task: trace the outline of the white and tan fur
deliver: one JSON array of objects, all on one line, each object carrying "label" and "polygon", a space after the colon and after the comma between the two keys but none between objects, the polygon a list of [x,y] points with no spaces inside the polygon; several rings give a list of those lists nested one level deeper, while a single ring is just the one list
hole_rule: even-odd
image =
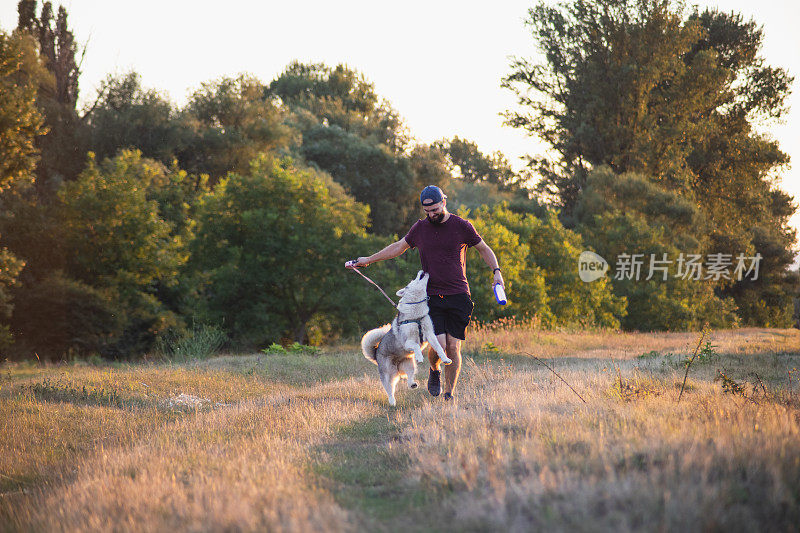
[{"label": "white and tan fur", "polygon": [[[398,314],[391,323],[369,331],[362,337],[361,344],[362,352],[367,359],[377,364],[381,381],[387,394],[390,406],[396,405],[395,388],[398,381],[403,377],[407,378],[409,388],[416,388],[415,374],[417,369],[415,361],[420,362],[424,361],[423,352],[429,343],[445,365],[452,362],[440,344],[435,334],[427,303],[427,288],[428,274],[420,270],[417,277],[396,293],[400,298],[398,305]],[[416,322],[400,324],[401,321],[421,319],[423,341],[420,345],[419,330]]]}]

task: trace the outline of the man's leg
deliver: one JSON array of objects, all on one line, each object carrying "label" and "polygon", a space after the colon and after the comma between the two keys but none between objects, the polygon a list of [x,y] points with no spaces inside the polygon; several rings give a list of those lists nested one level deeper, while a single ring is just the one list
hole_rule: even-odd
[{"label": "man's leg", "polygon": [[452,394],[454,390],[460,373],[461,361],[461,351],[460,353],[461,340],[446,333],[446,345],[442,344],[445,348],[447,354],[453,362],[449,365],[445,365],[445,375],[444,392]]},{"label": "man's leg", "polygon": [[[435,350],[429,347],[428,356],[431,368],[429,375],[427,386],[429,393],[433,396],[438,396],[441,391],[441,382],[440,375],[441,361]],[[447,352],[446,344],[448,335],[444,334],[440,334],[436,336],[440,344]],[[452,358],[448,352],[448,357]],[[455,363],[451,363],[450,367]]]}]

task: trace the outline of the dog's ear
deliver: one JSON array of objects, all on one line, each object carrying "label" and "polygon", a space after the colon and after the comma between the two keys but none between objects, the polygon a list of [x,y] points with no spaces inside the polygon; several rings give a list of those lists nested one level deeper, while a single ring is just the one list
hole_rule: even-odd
[{"label": "dog's ear", "polygon": [[402,297],[405,292],[405,288],[402,288],[396,292],[396,294],[398,297]]}]

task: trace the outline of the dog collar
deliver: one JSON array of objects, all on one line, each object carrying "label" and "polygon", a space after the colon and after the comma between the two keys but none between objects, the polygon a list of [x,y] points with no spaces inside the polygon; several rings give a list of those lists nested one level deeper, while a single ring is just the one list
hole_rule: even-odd
[{"label": "dog collar", "polygon": [[416,302],[399,302],[398,305],[403,304],[410,305],[422,303],[427,301],[431,298],[430,297],[426,297],[426,298],[420,301]]}]

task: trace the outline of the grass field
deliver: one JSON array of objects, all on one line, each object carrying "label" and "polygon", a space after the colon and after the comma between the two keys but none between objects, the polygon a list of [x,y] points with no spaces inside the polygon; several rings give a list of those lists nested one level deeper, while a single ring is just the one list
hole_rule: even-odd
[{"label": "grass field", "polygon": [[[389,408],[374,365],[366,361],[354,345],[325,349],[322,354],[238,355],[183,363],[42,365],[5,363],[0,368],[0,531],[199,531],[206,530],[283,531],[418,531],[545,530],[796,531],[800,520],[800,385],[800,331],[744,329],[710,332],[690,368],[682,398],[678,401],[686,370],[685,361],[698,347],[699,333],[546,332],[520,328],[471,330],[456,401],[449,404],[400,383],[397,408]],[[543,359],[578,392],[585,402],[530,354]]]}]

